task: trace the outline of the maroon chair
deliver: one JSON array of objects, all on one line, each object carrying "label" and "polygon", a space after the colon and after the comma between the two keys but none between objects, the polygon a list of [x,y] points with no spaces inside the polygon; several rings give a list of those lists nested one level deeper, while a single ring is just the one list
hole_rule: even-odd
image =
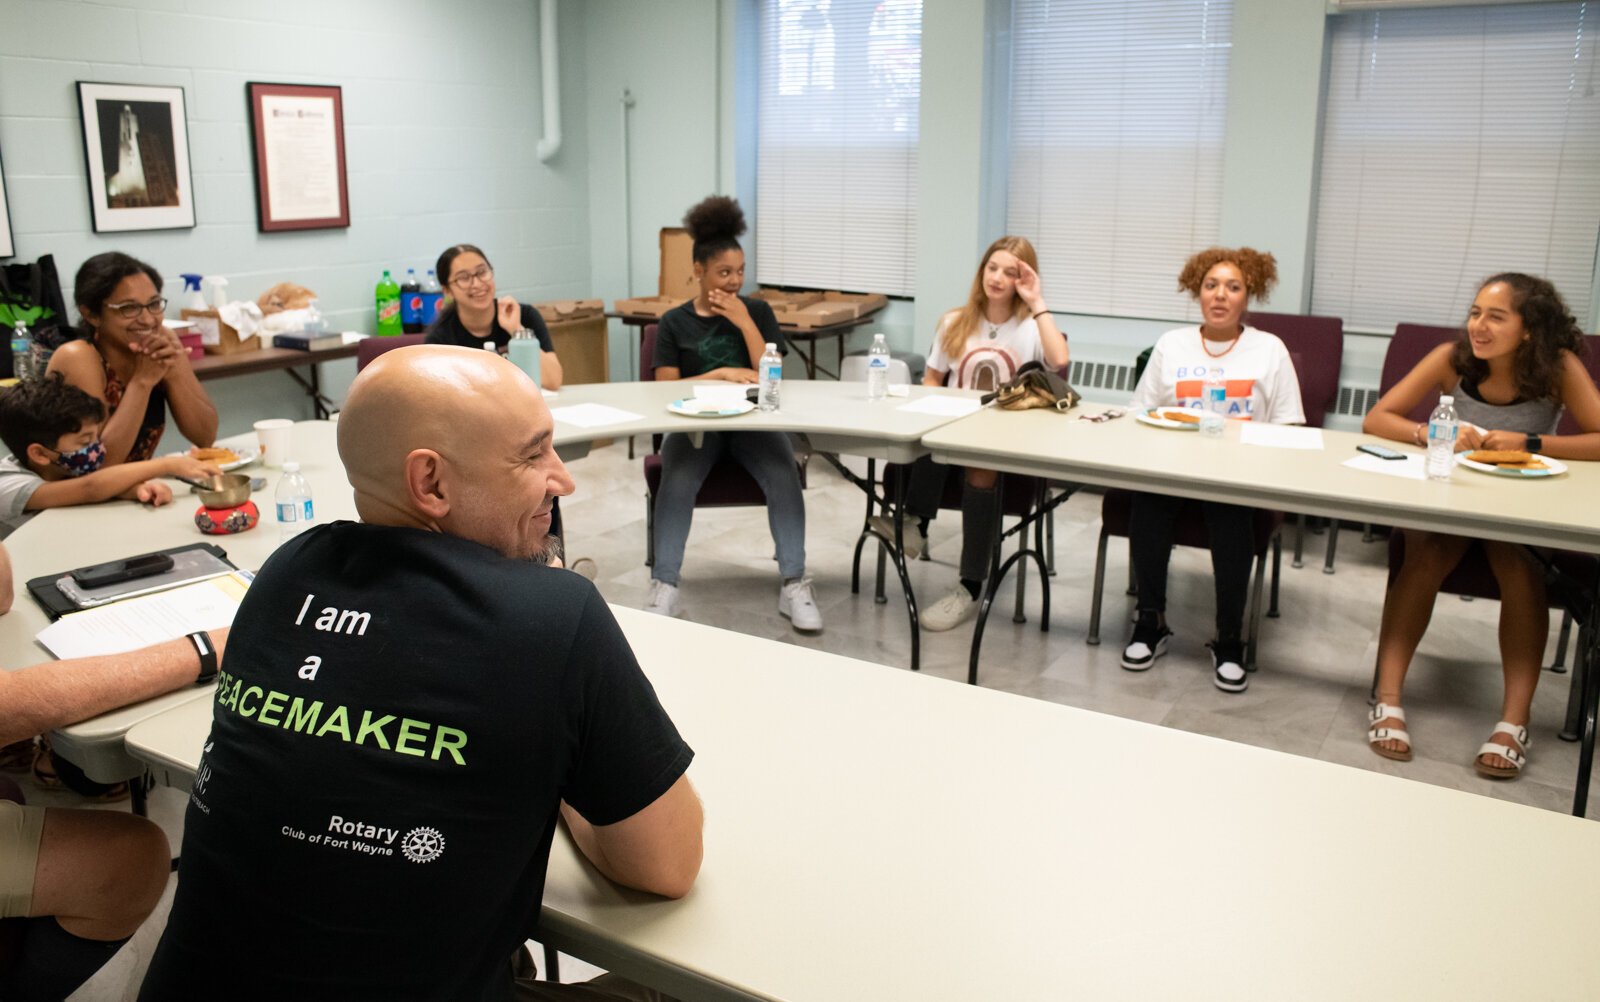
[{"label": "maroon chair", "polygon": [[[1283,341],[1292,356],[1301,394],[1306,427],[1322,428],[1337,399],[1343,351],[1342,318],[1259,312],[1251,312],[1247,320],[1248,325],[1275,335]],[[1292,567],[1302,567],[1306,516],[1297,513]],[[1333,573],[1337,534],[1336,523],[1329,535],[1325,552],[1324,573]]]},{"label": "maroon chair", "polygon": [[358,342],[357,363],[358,373],[381,354],[394,349],[423,343],[425,334],[403,334],[396,336],[370,336]]},{"label": "maroon chair", "polygon": [[[731,457],[725,456],[711,469],[695,499],[695,508],[751,506],[766,507],[766,498],[759,485],[743,466]],[[652,436],[652,452],[643,458],[643,470],[647,488],[647,566],[654,566],[654,503],[662,477],[662,461],[659,451],[662,435]],[[659,325],[651,324],[643,328],[640,351],[640,375],[642,381],[654,381],[653,357]],[[802,490],[806,487],[806,468],[809,452],[796,452],[796,464]]]},{"label": "maroon chair", "polygon": [[[1582,358],[1593,381],[1600,386],[1600,335],[1584,335],[1585,351]],[[1582,430],[1570,412],[1564,412],[1557,427],[1557,435],[1568,435],[1579,434]]]}]

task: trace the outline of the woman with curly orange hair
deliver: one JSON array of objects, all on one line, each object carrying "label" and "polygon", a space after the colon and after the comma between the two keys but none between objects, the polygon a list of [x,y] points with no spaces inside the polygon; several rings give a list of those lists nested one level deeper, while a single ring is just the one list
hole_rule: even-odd
[{"label": "woman with curly orange hair", "polygon": [[[1286,348],[1277,336],[1245,326],[1243,320],[1250,298],[1264,299],[1276,281],[1275,258],[1248,248],[1212,248],[1190,257],[1179,277],[1179,287],[1193,295],[1203,311],[1200,324],[1170,331],[1159,339],[1135,391],[1134,408],[1179,407],[1200,409],[1205,381],[1215,374],[1226,383],[1227,417],[1281,424],[1305,422],[1297,378]],[[1185,503],[1200,503],[1208,526],[1215,581],[1216,637],[1211,643],[1215,686],[1227,692],[1242,692],[1249,682],[1244,665],[1242,630],[1253,550],[1252,508],[1216,502],[1191,502],[1163,495],[1135,493],[1130,518],[1130,551],[1140,597],[1136,623],[1120,664],[1129,671],[1146,671],[1165,650],[1172,635],[1165,618],[1167,572],[1177,515]]]}]

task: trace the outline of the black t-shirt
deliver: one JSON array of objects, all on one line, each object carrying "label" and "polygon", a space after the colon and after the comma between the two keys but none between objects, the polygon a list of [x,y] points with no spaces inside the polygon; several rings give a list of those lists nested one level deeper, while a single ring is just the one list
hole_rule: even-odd
[{"label": "black t-shirt", "polygon": [[[493,340],[498,348],[505,349],[510,339],[510,333],[500,325],[497,311],[488,337],[478,337],[467,330],[461,321],[457,310],[453,306],[442,310],[426,332],[424,343],[456,345],[482,349],[484,340]],[[553,352],[554,348],[548,329],[537,309],[527,304],[519,304],[521,312],[521,325],[533,332],[543,351]]]},{"label": "black t-shirt", "polygon": [[186,814],[181,875],[172,910],[140,999],[505,1000],[511,996],[510,956],[535,926],[561,798],[598,826],[623,820],[652,803],[684,773],[693,755],[658,702],[609,610],[592,585],[575,573],[502,557],[480,544],[420,530],[338,522],[310,530],[281,547],[264,565],[238,612],[216,691],[213,722]]},{"label": "black t-shirt", "polygon": [[[729,367],[751,369],[756,367],[748,352],[743,335],[735,324],[721,316],[701,317],[695,312],[694,301],[690,300],[666,313],[660,320],[653,359],[653,367],[676,366],[683,378],[692,378],[718,368]],[[788,347],[769,304],[763,300],[740,296],[766,343],[774,343],[781,354],[787,354]]]}]

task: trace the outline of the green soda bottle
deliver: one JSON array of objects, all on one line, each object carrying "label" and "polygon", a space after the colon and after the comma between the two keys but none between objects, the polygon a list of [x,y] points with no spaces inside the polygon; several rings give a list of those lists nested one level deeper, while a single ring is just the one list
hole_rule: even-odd
[{"label": "green soda bottle", "polygon": [[403,334],[403,324],[401,314],[400,288],[386,268],[376,288],[377,334],[382,337]]}]

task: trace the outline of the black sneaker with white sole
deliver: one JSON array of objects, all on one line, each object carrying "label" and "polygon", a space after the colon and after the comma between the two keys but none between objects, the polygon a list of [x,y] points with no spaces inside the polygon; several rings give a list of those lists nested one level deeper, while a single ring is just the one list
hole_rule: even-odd
[{"label": "black sneaker with white sole", "polygon": [[1214,683],[1219,690],[1236,693],[1245,691],[1248,685],[1248,674],[1244,666],[1244,644],[1236,638],[1214,640],[1207,645],[1211,649],[1214,665]]},{"label": "black sneaker with white sole", "polygon": [[1144,671],[1151,667],[1155,660],[1166,652],[1171,631],[1161,624],[1159,614],[1149,610],[1140,610],[1132,636],[1122,655],[1121,666],[1128,671]]}]

